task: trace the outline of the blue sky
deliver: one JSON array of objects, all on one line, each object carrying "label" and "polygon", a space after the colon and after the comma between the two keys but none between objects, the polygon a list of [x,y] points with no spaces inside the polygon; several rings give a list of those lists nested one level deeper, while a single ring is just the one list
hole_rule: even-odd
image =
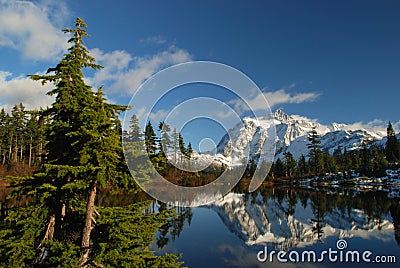
[{"label": "blue sky", "polygon": [[[8,1],[0,0],[0,106],[8,108],[21,100],[29,109],[50,104],[52,99],[43,95],[50,87],[42,87],[26,78],[27,74],[42,72],[55,65],[66,49],[65,37],[60,30],[72,26],[75,18],[79,16],[86,21],[91,37],[86,40],[87,47],[105,69],[96,73],[88,72],[87,82],[96,87],[105,84],[104,90],[111,101],[126,105],[136,88],[151,75],[168,66],[192,60],[206,60],[220,62],[236,68],[250,77],[266,95],[273,109],[282,108],[287,114],[299,114],[326,124],[337,122],[384,128],[388,121],[398,122],[400,118],[398,110],[400,95],[400,3],[396,1],[167,1]],[[201,87],[194,85],[181,92],[182,100],[198,93]],[[169,108],[167,102],[159,109],[164,110],[153,116],[156,121]]]}]

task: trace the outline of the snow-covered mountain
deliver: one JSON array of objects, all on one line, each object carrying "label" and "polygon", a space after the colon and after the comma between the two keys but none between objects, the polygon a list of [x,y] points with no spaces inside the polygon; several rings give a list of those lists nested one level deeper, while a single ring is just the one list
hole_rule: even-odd
[{"label": "snow-covered mountain", "polygon": [[[268,244],[279,250],[287,250],[294,247],[301,247],[313,244],[318,240],[318,235],[313,229],[313,224],[310,219],[315,218],[311,208],[311,203],[304,207],[298,202],[292,215],[287,214],[289,201],[285,200],[280,204],[277,199],[269,199],[266,203],[260,194],[253,198],[250,194],[249,199],[244,198],[244,194],[230,193],[223,198],[207,206],[216,212],[229,230],[249,245],[264,244]],[[323,239],[330,236],[337,236],[342,239],[356,236],[367,237],[375,232],[393,232],[392,216],[389,214],[382,215],[380,223],[368,217],[363,211],[356,209],[344,214],[335,209],[331,212],[327,212],[323,220],[324,224],[319,238]]]},{"label": "snow-covered mountain", "polygon": [[338,146],[351,150],[359,148],[364,139],[370,140],[381,141],[387,133],[380,131],[377,132],[370,129],[357,128],[345,124],[333,123],[330,125],[323,125],[314,120],[309,119],[298,115],[287,115],[282,110],[278,110],[269,117],[260,119],[248,118],[243,118],[244,125],[238,125],[229,130],[229,135],[227,134],[222,138],[217,147],[217,153],[222,155],[226,158],[225,162],[229,162],[234,165],[236,163],[241,163],[245,153],[244,148],[249,144],[250,156],[251,159],[257,159],[261,149],[261,145],[266,138],[275,136],[274,125],[276,130],[275,146],[276,150],[275,159],[282,158],[284,153],[290,151],[297,160],[302,154],[306,156],[308,152],[307,145],[307,136],[314,128],[320,136],[322,150],[329,150],[331,154]]}]

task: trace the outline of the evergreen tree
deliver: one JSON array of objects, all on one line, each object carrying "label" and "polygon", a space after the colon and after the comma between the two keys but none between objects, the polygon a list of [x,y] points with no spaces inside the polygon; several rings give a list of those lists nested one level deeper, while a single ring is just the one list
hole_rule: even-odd
[{"label": "evergreen tree", "polygon": [[8,123],[8,114],[6,113],[4,108],[2,108],[0,112],[0,160],[1,162],[0,163],[4,165],[6,163],[8,143],[8,136],[9,130],[7,129]]},{"label": "evergreen tree", "polygon": [[343,151],[342,160],[342,169],[345,171],[349,171],[351,168],[351,157],[347,150],[346,146]]},{"label": "evergreen tree", "polygon": [[182,136],[181,133],[178,133],[178,140],[180,155],[180,161],[183,162],[183,158],[186,154],[186,150],[184,141]]},{"label": "evergreen tree", "polygon": [[283,161],[279,158],[278,158],[275,163],[274,166],[274,175],[278,178],[285,176],[285,166]]},{"label": "evergreen tree", "polygon": [[372,158],[371,162],[371,169],[372,175],[377,177],[381,177],[385,176],[385,170],[387,169],[388,163],[384,156],[386,155],[382,152],[381,152],[378,146],[375,141],[374,141],[371,146],[371,154]]},{"label": "evergreen tree", "polygon": [[23,161],[24,137],[25,127],[27,118],[26,117],[25,108],[21,102],[19,105],[15,105],[12,109],[11,113],[12,115],[11,123],[13,127],[14,132],[13,145],[13,161],[14,163],[19,162],[23,162]]},{"label": "evergreen tree", "polygon": [[389,163],[391,163],[396,162],[400,160],[400,150],[399,143],[397,139],[391,123],[391,122],[388,123],[387,132],[386,152],[386,158]]},{"label": "evergreen tree", "polygon": [[[129,130],[127,130],[124,145],[124,155],[128,165],[130,168],[130,172],[134,178],[142,183],[146,182],[151,176],[153,166],[148,160],[148,156],[145,144],[145,140],[141,139],[144,136],[140,129],[138,120],[136,115],[132,115],[130,123]],[[121,187],[127,189],[136,187],[136,185],[121,185]]]},{"label": "evergreen tree", "polygon": [[130,128],[128,136],[128,141],[133,142],[137,142],[141,140],[143,136],[143,135],[141,132],[139,125],[139,121],[136,115],[133,115],[130,120],[130,124],[129,126]]},{"label": "evergreen tree", "polygon": [[285,164],[286,176],[290,177],[290,179],[293,175],[295,170],[296,164],[296,162],[293,156],[290,152],[286,152],[284,153],[285,159]]},{"label": "evergreen tree", "polygon": [[172,144],[171,137],[170,139],[169,133],[171,130],[169,126],[163,122],[160,122],[158,128],[158,129],[161,133],[160,144],[159,148],[161,149],[164,154],[165,155],[169,154],[170,150],[171,150]]},{"label": "evergreen tree", "polygon": [[244,177],[246,177],[251,178],[256,170],[257,166],[254,159],[250,159],[248,164],[247,165],[244,175]]},{"label": "evergreen tree", "polygon": [[314,175],[318,175],[320,167],[319,163],[320,157],[319,159],[320,151],[320,143],[319,136],[315,128],[315,126],[307,138],[309,142],[307,145],[307,147],[309,150],[310,162],[312,167],[314,171]]},{"label": "evergreen tree", "polygon": [[371,161],[372,158],[370,153],[369,146],[369,141],[365,139],[363,139],[361,146],[362,147],[360,152],[361,154],[361,173],[364,175],[370,175]]},{"label": "evergreen tree", "polygon": [[324,172],[335,173],[337,172],[337,168],[335,160],[333,156],[331,155],[330,154],[328,150],[323,150],[325,151],[321,152],[323,161],[323,170]]},{"label": "evergreen tree", "polygon": [[144,132],[145,141],[145,145],[146,151],[150,156],[154,156],[156,154],[157,146],[157,138],[151,123],[149,120],[145,128],[145,134]]},{"label": "evergreen tree", "polygon": [[309,171],[308,165],[304,155],[302,154],[299,159],[297,165],[297,174],[301,176],[305,176],[308,175]]},{"label": "evergreen tree", "polygon": [[31,166],[32,164],[36,164],[36,162],[38,154],[38,149],[40,145],[44,141],[42,120],[40,120],[38,111],[31,111],[30,113],[30,117],[26,125],[26,128],[25,139],[27,142],[26,150],[28,153],[28,166]]},{"label": "evergreen tree", "polygon": [[191,142],[189,142],[187,147],[186,150],[186,155],[188,159],[192,159],[191,158],[193,151],[192,147]]},{"label": "evergreen tree", "polygon": [[31,79],[43,81],[41,83],[52,82],[56,87],[47,94],[55,96],[55,103],[44,113],[52,119],[47,132],[47,160],[41,171],[35,177],[44,184],[51,185],[51,190],[48,194],[47,204],[54,213],[54,224],[49,224],[49,228],[55,228],[47,235],[49,240],[63,241],[65,237],[65,228],[66,208],[73,208],[77,206],[77,202],[83,195],[87,195],[85,213],[81,241],[80,266],[85,267],[90,264],[90,237],[96,211],[94,207],[97,187],[129,178],[121,172],[121,147],[118,130],[118,113],[126,109],[126,106],[113,105],[105,102],[101,88],[95,94],[90,87],[85,84],[82,69],[87,68],[97,69],[101,68],[89,54],[83,43],[83,37],[88,36],[85,30],[87,24],[79,17],[75,22],[76,29],[65,29],[63,33],[69,33],[73,36],[68,42],[72,44],[69,51],[55,68],[50,68],[47,75],[31,75]]},{"label": "evergreen tree", "polygon": [[179,140],[180,135],[179,135],[177,130],[174,127],[172,134],[172,145],[174,156],[174,163],[177,163],[178,157],[178,151],[180,139]]}]

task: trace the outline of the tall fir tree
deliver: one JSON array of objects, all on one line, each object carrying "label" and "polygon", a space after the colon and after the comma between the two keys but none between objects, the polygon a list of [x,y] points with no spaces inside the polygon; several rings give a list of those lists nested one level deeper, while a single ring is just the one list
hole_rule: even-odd
[{"label": "tall fir tree", "polygon": [[186,155],[186,149],[184,140],[180,132],[178,134],[178,140],[180,155],[179,153],[180,157],[180,162],[183,162],[184,158]]},{"label": "tall fir tree", "polygon": [[146,125],[144,134],[145,142],[145,146],[146,150],[149,155],[149,156],[153,156],[156,154],[157,148],[157,137],[150,121],[148,121],[148,122]]},{"label": "tall fir tree", "polygon": [[309,171],[309,167],[308,167],[306,159],[304,155],[302,153],[298,161],[297,166],[297,174],[300,176],[304,176],[308,175]]},{"label": "tall fir tree", "polygon": [[391,123],[392,122],[389,122],[387,128],[387,133],[386,152],[386,158],[389,163],[391,163],[396,162],[400,160],[400,152],[399,143],[397,139]]},{"label": "tall fir tree", "polygon": [[284,153],[285,161],[285,175],[290,178],[293,176],[295,170],[296,164],[296,162],[292,154],[293,153],[287,152]]},{"label": "tall fir tree", "polygon": [[164,155],[168,155],[170,152],[173,146],[172,145],[171,137],[170,137],[169,133],[171,130],[171,129],[166,123],[162,122],[160,122],[158,128],[161,134],[160,137],[160,143],[159,147],[162,152]]},{"label": "tall fir tree", "polygon": [[174,158],[173,157],[174,163],[177,163],[178,159],[179,138],[180,135],[179,134],[175,127],[172,132],[172,147]]},{"label": "tall fir tree", "polygon": [[191,143],[192,142],[189,142],[187,147],[186,150],[186,155],[189,160],[190,160],[193,153],[193,149]]},{"label": "tall fir tree", "polygon": [[4,165],[6,163],[7,155],[7,151],[8,145],[7,147],[8,141],[8,136],[9,132],[7,128],[8,124],[8,115],[3,107],[0,112],[0,160],[1,162],[0,163]]},{"label": "tall fir tree", "polygon": [[97,187],[129,178],[121,172],[121,147],[118,130],[118,113],[126,109],[126,106],[113,105],[105,102],[101,88],[95,94],[90,86],[85,84],[82,69],[87,68],[97,69],[101,68],[90,55],[83,42],[83,37],[88,36],[85,29],[87,24],[79,17],[75,22],[76,28],[63,30],[64,33],[70,33],[72,37],[68,42],[73,44],[56,67],[48,70],[50,74],[29,76],[34,80],[40,80],[43,84],[49,82],[54,83],[55,88],[47,94],[55,96],[55,102],[45,113],[51,120],[47,133],[47,160],[40,173],[35,176],[55,188],[49,196],[48,204],[54,212],[54,231],[50,238],[60,241],[65,237],[63,230],[64,220],[66,216],[66,208],[73,208],[77,206],[76,201],[83,195],[87,195],[85,218],[83,225],[81,242],[80,267],[87,267],[90,262],[90,236],[95,215],[94,203]]},{"label": "tall fir tree", "polygon": [[140,129],[139,124],[139,120],[137,116],[135,115],[133,115],[130,120],[130,126],[129,124],[130,129],[129,132],[129,136],[128,141],[133,142],[138,142],[142,140],[143,135]]},{"label": "tall fir tree", "polygon": [[275,163],[274,166],[274,171],[273,169],[274,174],[277,178],[282,177],[286,176],[285,175],[285,165],[283,161],[279,158],[278,158]]},{"label": "tall fir tree", "polygon": [[312,166],[314,173],[314,175],[317,175],[319,171],[320,167],[319,163],[320,149],[320,143],[319,136],[317,132],[315,126],[312,131],[310,133],[307,138],[308,142],[307,147],[309,150],[310,162]]}]

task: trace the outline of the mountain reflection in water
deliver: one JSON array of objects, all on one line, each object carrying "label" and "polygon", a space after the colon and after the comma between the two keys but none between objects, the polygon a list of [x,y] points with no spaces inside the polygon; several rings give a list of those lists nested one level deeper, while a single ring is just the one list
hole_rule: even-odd
[{"label": "mountain reflection in water", "polygon": [[[269,252],[273,250],[294,251],[314,250],[320,252],[329,248],[336,249],[336,242],[341,238],[348,242],[349,250],[370,250],[376,255],[396,255],[397,265],[400,261],[400,204],[398,194],[398,189],[371,189],[364,191],[358,188],[341,189],[317,188],[313,189],[286,187],[265,187],[254,193],[230,193],[223,198],[207,206],[193,209],[183,208],[181,224],[168,226],[169,234],[164,230],[163,234],[158,233],[158,242],[163,238],[163,243],[153,243],[152,248],[160,253],[183,253],[183,261],[190,267],[273,267],[278,266],[289,267],[290,263],[261,263],[257,261],[257,252],[267,246]],[[323,263],[324,267],[335,267],[335,263]],[[339,265],[342,267],[355,267],[355,263]],[[310,267],[320,267],[321,263],[309,264]],[[399,267],[394,264],[385,264],[385,267]],[[190,210],[190,221],[187,220],[188,210]],[[364,267],[365,263],[358,263],[359,267]],[[372,263],[368,267],[375,267]],[[299,264],[291,264],[295,267]]]}]

